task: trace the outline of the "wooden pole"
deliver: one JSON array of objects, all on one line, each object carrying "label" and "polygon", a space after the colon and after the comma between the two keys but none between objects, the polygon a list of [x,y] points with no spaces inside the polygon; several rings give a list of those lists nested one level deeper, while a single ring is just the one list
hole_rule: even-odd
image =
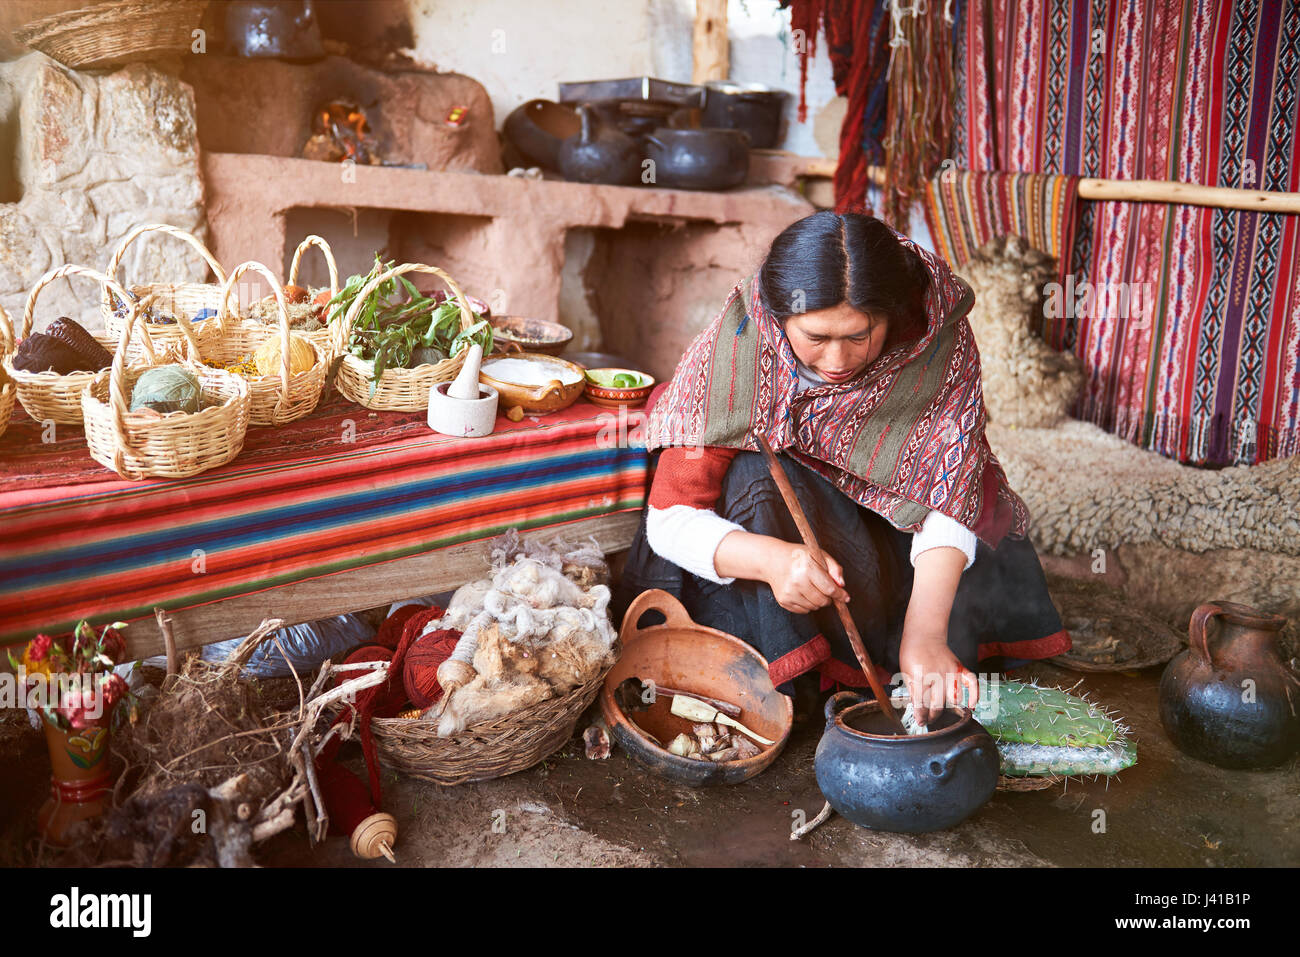
[{"label": "wooden pole", "polygon": [[1195,185],[1171,181],[1141,180],[1128,181],[1109,179],[1087,178],[1079,180],[1078,193],[1080,198],[1094,200],[1141,201],[1198,205],[1212,207],[1277,212],[1300,213],[1300,193],[1281,192]]},{"label": "wooden pole", "polygon": [[[1269,212],[1300,213],[1300,193],[1206,186],[1161,180],[1125,180],[1094,178],[1081,178],[1078,184],[1078,195],[1081,199],[1138,202],[1156,202]],[[807,175],[833,175],[834,167],[830,160],[810,161],[803,173]],[[884,182],[885,172],[883,167],[871,166],[868,170],[871,181],[878,186]]]},{"label": "wooden pole", "polygon": [[727,0],[696,0],[696,10],[693,33],[693,83],[700,84],[715,80],[726,80],[729,76],[729,49],[727,29]]}]

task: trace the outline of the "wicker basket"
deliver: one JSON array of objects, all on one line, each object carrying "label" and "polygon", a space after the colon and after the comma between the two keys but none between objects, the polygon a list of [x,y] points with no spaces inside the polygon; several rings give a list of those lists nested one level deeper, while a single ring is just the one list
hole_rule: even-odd
[{"label": "wicker basket", "polygon": [[437,736],[437,719],[374,718],[371,729],[381,762],[398,771],[445,786],[490,779],[529,769],[562,748],[572,735],[581,714],[595,700],[603,684],[607,670],[562,697],[552,698],[448,737]]},{"label": "wicker basket", "polygon": [[161,54],[187,52],[192,49],[194,31],[201,23],[208,0],[121,0],[57,14],[32,21],[14,33],[18,42],[44,53],[68,67],[79,69],[105,68],[139,60],[146,60]]},{"label": "wicker basket", "polygon": [[[6,372],[0,367],[0,438],[5,433],[12,415],[16,399],[16,385]],[[11,322],[6,311],[0,305],[0,356],[6,357],[14,350],[14,340]]]},{"label": "wicker basket", "polygon": [[[250,261],[239,265],[226,281],[217,320],[195,335],[200,357],[224,365],[232,363],[254,352],[268,339],[278,334],[281,338],[281,367],[279,375],[247,375],[250,403],[250,424],[254,426],[281,425],[306,416],[315,408],[321,396],[330,361],[330,353],[313,341],[314,363],[308,371],[290,374],[289,326],[284,292],[274,274],[261,263]],[[251,270],[259,273],[270,283],[280,314],[279,331],[253,320],[233,318],[228,315],[229,293],[241,275]],[[222,374],[222,370],[204,366],[203,375]]]},{"label": "wicker basket", "polygon": [[[12,364],[14,341],[6,316],[3,322],[7,343],[3,364],[4,371],[14,384],[16,397],[31,418],[38,423],[52,421],[57,424],[82,425],[81,393],[99,371],[88,371],[61,375],[52,371],[33,372],[15,369]],[[74,276],[82,276],[95,280],[118,295],[125,295],[125,291],[110,278],[88,267],[68,264],[45,273],[36,284],[27,298],[19,340],[26,338],[32,332],[35,305],[41,291],[57,279]],[[116,337],[92,334],[94,338],[110,352],[116,352],[120,343]],[[139,353],[152,359],[153,349],[144,331]]]},{"label": "wicker basket", "polygon": [[406,263],[395,267],[374,278],[360,290],[336,332],[335,349],[343,356],[336,377],[336,386],[343,395],[364,407],[377,410],[413,412],[427,410],[430,390],[435,383],[454,380],[463,363],[465,353],[433,364],[423,364],[411,369],[385,369],[373,394],[370,389],[374,362],[360,359],[347,350],[353,323],[365,299],[376,287],[390,278],[413,272],[421,272],[437,276],[445,283],[460,305],[461,332],[470,329],[474,321],[464,295],[454,280],[438,267],[420,264]]},{"label": "wicker basket", "polygon": [[[213,255],[200,240],[184,230],[165,224],[149,224],[132,229],[119,244],[110,261],[106,273],[116,280],[126,250],[138,237],[153,231],[178,238],[197,250],[217,278],[217,283],[152,283],[131,286],[130,291],[138,297],[152,296],[156,308],[174,317],[192,320],[194,316],[205,310],[215,317],[221,305],[221,291],[227,279],[224,271]],[[183,335],[177,324],[145,321],[141,325],[148,330],[154,344],[161,350],[172,346],[183,351]],[[101,308],[107,332],[116,339],[126,324],[125,310],[118,312],[118,303],[105,291],[101,299]],[[210,325],[211,321],[202,321],[195,326],[200,330]],[[139,349],[133,345],[130,359],[139,356]]]},{"label": "wicker basket", "polygon": [[[154,364],[140,363],[127,368],[125,334],[109,371],[97,373],[81,394],[87,444],[92,458],[124,478],[134,480],[149,478],[185,478],[227,463],[240,453],[248,425],[250,404],[247,384],[241,377],[218,370],[204,370],[198,367],[198,348],[185,317],[178,317],[189,351],[191,370],[201,378],[203,400],[214,403],[196,413],[175,412],[160,416],[150,412],[129,412],[128,398],[139,376]],[[150,298],[145,296],[128,316],[127,334]]]},{"label": "wicker basket", "polygon": [[[324,238],[316,235],[308,235],[296,248],[291,264],[287,285],[297,285],[299,267],[303,253],[312,246],[319,247],[325,259],[329,275],[331,299],[338,295],[339,288],[337,265],[330,246]],[[309,332],[304,334],[326,354],[332,356],[334,352],[334,337],[326,316],[325,328]]]}]

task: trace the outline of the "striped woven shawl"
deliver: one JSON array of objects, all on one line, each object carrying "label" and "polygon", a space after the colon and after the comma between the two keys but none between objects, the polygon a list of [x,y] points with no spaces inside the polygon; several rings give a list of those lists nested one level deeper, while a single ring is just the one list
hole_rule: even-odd
[{"label": "striped woven shawl", "polygon": [[1023,538],[1028,522],[1027,509],[1011,488],[985,438],[986,411],[982,396],[979,356],[967,315],[975,297],[969,286],[929,253],[903,238],[922,258],[934,279],[925,300],[927,327],[923,336],[879,356],[856,380],[798,391],[796,359],[782,327],[759,303],[757,275],[736,284],[717,318],[690,344],[670,383],[651,411],[647,431],[647,448],[711,446],[758,450],[756,435],[763,435],[776,451],[785,450],[861,504],[905,531],[917,531],[930,510],[937,510],[963,524],[992,546],[1008,533]]}]

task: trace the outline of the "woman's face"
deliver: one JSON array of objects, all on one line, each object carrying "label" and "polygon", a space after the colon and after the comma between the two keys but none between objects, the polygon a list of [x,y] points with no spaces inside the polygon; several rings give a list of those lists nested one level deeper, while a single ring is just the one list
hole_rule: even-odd
[{"label": "woman's face", "polygon": [[846,303],[834,307],[793,315],[785,320],[785,331],[795,355],[803,365],[825,380],[837,383],[852,380],[880,355],[887,335],[887,323],[883,317],[867,315]]}]

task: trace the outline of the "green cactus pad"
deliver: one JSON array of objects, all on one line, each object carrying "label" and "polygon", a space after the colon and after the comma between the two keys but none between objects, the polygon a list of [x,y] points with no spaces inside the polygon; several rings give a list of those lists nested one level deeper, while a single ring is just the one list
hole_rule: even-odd
[{"label": "green cactus pad", "polygon": [[1089,701],[1061,690],[1012,680],[989,683],[974,711],[974,716],[996,740],[1002,760],[1002,773],[1010,775],[1047,774],[1077,775],[1092,774],[1112,774],[1136,764],[1136,747],[1126,728]]}]

